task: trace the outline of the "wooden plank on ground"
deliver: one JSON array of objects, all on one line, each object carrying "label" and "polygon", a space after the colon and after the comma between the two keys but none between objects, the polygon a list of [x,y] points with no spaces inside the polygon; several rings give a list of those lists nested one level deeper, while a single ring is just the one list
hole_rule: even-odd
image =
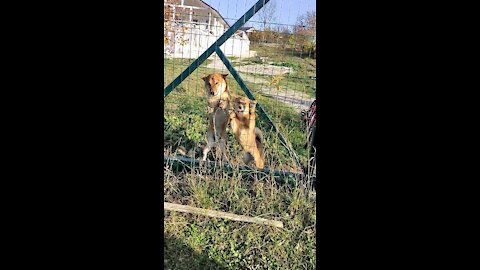
[{"label": "wooden plank on ground", "polygon": [[256,217],[251,217],[229,213],[218,211],[205,209],[183,205],[179,204],[164,202],[164,210],[176,211],[188,213],[199,214],[217,218],[222,218],[237,221],[268,225],[283,228],[283,222],[279,221],[270,220]]}]

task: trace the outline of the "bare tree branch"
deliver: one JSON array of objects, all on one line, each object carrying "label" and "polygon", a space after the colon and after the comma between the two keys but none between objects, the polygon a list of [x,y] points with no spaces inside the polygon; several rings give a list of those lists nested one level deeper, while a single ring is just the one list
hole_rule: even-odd
[{"label": "bare tree branch", "polygon": [[276,3],[273,1],[271,1],[266,4],[260,10],[256,15],[258,19],[256,20],[260,21],[263,26],[263,30],[265,30],[267,25],[269,22],[273,22],[276,18]]}]

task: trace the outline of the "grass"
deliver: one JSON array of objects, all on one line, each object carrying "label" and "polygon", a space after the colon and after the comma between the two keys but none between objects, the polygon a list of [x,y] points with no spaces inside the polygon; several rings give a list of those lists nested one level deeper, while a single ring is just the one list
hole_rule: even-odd
[{"label": "grass", "polygon": [[[184,93],[178,92],[173,92],[167,97],[176,101],[169,104],[166,100],[164,115],[165,119],[164,132],[165,150],[168,149],[173,152],[181,146],[187,150],[194,149],[197,157],[200,156],[201,150],[198,146],[204,143],[204,135],[207,128],[207,124],[206,120],[207,114],[205,106],[206,102],[205,99],[199,97],[195,98],[195,93],[191,91]],[[274,122],[291,143],[293,148],[301,160],[302,164],[306,163],[307,153],[303,146],[305,142],[305,133],[302,128],[300,120],[296,121],[291,120],[300,117],[297,113],[279,102],[270,98],[259,95],[257,97],[258,101],[272,118]],[[263,131],[265,146],[265,155],[268,167],[278,169],[299,171],[301,169],[295,164],[293,159],[281,143],[278,136],[270,130],[266,122],[258,120],[257,126]],[[241,164],[241,150],[232,133],[230,131],[227,145],[229,152],[232,156],[232,162],[236,164]]]},{"label": "grass", "polygon": [[[250,216],[257,216],[284,222],[284,229],[262,225],[232,221],[170,211],[164,211],[164,269],[316,269],[316,220],[315,193],[307,184],[299,183],[294,187],[280,185],[270,176],[259,177],[248,172],[238,170],[228,173],[222,170],[208,171],[200,167],[179,171],[170,164],[164,164],[164,201]],[[164,154],[170,156],[176,155],[181,148],[192,151],[193,157],[198,159],[201,153],[200,145],[204,143],[204,136],[207,126],[206,95],[201,77],[216,70],[206,68],[208,60],[165,98],[164,113]],[[274,122],[291,143],[304,165],[307,161],[307,153],[303,147],[306,135],[303,129],[299,113],[278,100],[261,95],[258,91],[260,85],[250,82],[245,82]],[[285,148],[281,144],[277,135],[270,131],[264,120],[257,120],[257,125],[263,132],[265,145],[266,167],[295,171],[299,170]],[[279,83],[295,89],[311,84],[299,75],[309,73],[307,60],[294,56],[290,60],[285,57],[268,59],[278,65],[290,65],[295,71],[295,76],[287,76]],[[168,59],[164,62],[165,87],[194,60]],[[243,164],[241,160],[241,149],[230,131],[227,146],[232,164]],[[243,94],[235,80],[229,75],[227,80],[233,94]],[[299,94],[314,93],[312,89],[298,90]],[[252,75],[259,78],[269,81],[269,76]]]},{"label": "grass", "polygon": [[[259,57],[267,57],[266,63],[258,58],[253,58],[243,59],[243,64],[268,64],[276,66],[290,67],[295,72],[285,75],[279,83],[280,87],[285,88],[299,92],[302,97],[315,98],[316,81],[309,78],[316,75],[316,60],[314,59],[302,57],[296,53],[287,49],[284,47],[267,47],[260,44],[252,43],[251,50],[256,50]],[[270,81],[272,76],[258,75],[253,76]]]},{"label": "grass", "polygon": [[239,222],[169,211],[164,212],[165,256],[165,269],[316,269],[316,263],[316,232],[315,228],[316,222],[315,193],[305,186],[299,185],[293,188],[278,185],[268,177],[246,181],[247,177],[240,172],[235,172],[231,175],[218,171],[208,176],[198,168],[188,172],[176,172],[168,165],[164,168],[165,176],[164,196],[166,201],[239,214],[277,220],[284,222],[284,229],[256,224]]},{"label": "grass", "polygon": [[[206,68],[208,59],[176,89],[165,98],[165,123],[164,138],[166,142],[166,148],[173,148],[173,152],[182,145],[187,151],[203,143],[206,127],[206,103],[203,82],[200,78],[207,74],[215,72],[215,70]],[[306,136],[301,121],[299,113],[283,103],[273,98],[261,95],[258,91],[260,85],[246,81],[246,85],[249,87],[276,125],[289,141],[304,165],[307,160],[307,151],[303,148]],[[257,124],[263,132],[266,143],[266,158],[272,163],[267,165],[273,168],[291,170],[300,170],[280,141],[277,135],[270,131],[269,126],[263,121],[257,119]],[[296,76],[300,73],[304,73],[313,69],[304,59],[298,57],[281,55],[282,51],[278,47],[275,55],[275,48],[254,48],[260,56],[264,55],[271,56],[272,61],[289,58],[287,62],[277,62],[281,63],[291,63],[294,69],[302,67],[302,70],[296,70]],[[278,84],[298,91],[299,96],[314,97],[314,81],[286,75]],[[194,60],[182,59],[168,59],[164,61],[165,86],[169,83],[189,65]],[[227,81],[233,94],[245,95],[232,76],[228,76]],[[235,143],[228,143],[230,153],[242,153]],[[271,80],[271,76],[259,75],[251,75],[265,80]],[[230,133],[228,142],[235,142],[234,136]],[[194,151],[199,154],[198,146]]]}]

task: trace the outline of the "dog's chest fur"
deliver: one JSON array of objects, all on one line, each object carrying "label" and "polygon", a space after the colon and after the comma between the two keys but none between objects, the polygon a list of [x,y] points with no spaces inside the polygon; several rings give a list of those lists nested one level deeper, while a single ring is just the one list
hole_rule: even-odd
[{"label": "dog's chest fur", "polygon": [[232,130],[236,137],[242,145],[250,145],[252,140],[253,142],[255,139],[254,129],[252,127],[256,126],[255,125],[256,118],[254,114],[245,116],[243,115],[240,116],[234,113],[232,116],[234,116],[234,117],[231,121]]},{"label": "dog's chest fur", "polygon": [[218,108],[225,110],[229,110],[230,108],[230,100],[228,91],[224,91],[220,96],[214,96],[209,98],[208,101],[209,113],[214,111]]},{"label": "dog's chest fur", "polygon": [[208,99],[208,116],[209,124],[210,128],[214,129],[217,136],[221,136],[221,133],[225,131],[229,121],[230,100],[228,91],[224,91],[220,96],[213,96]]}]

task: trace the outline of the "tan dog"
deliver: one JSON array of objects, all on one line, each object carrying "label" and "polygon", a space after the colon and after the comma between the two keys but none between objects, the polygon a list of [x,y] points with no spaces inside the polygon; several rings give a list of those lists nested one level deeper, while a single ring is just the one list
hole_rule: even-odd
[{"label": "tan dog", "polygon": [[208,98],[208,118],[209,126],[206,134],[207,144],[203,150],[203,160],[204,162],[207,158],[208,153],[218,142],[222,153],[222,161],[228,161],[226,155],[226,148],[227,134],[226,130],[229,120],[230,100],[230,96],[226,79],[225,79],[228,74],[211,74],[202,78],[204,80]]},{"label": "tan dog", "polygon": [[255,127],[255,122],[256,118],[255,111],[256,101],[248,99],[247,97],[236,97],[234,100],[234,111],[230,113],[230,122],[233,133],[244,151],[243,159],[246,165],[250,165],[254,160],[255,166],[259,169],[264,169],[264,157],[261,131]]}]

